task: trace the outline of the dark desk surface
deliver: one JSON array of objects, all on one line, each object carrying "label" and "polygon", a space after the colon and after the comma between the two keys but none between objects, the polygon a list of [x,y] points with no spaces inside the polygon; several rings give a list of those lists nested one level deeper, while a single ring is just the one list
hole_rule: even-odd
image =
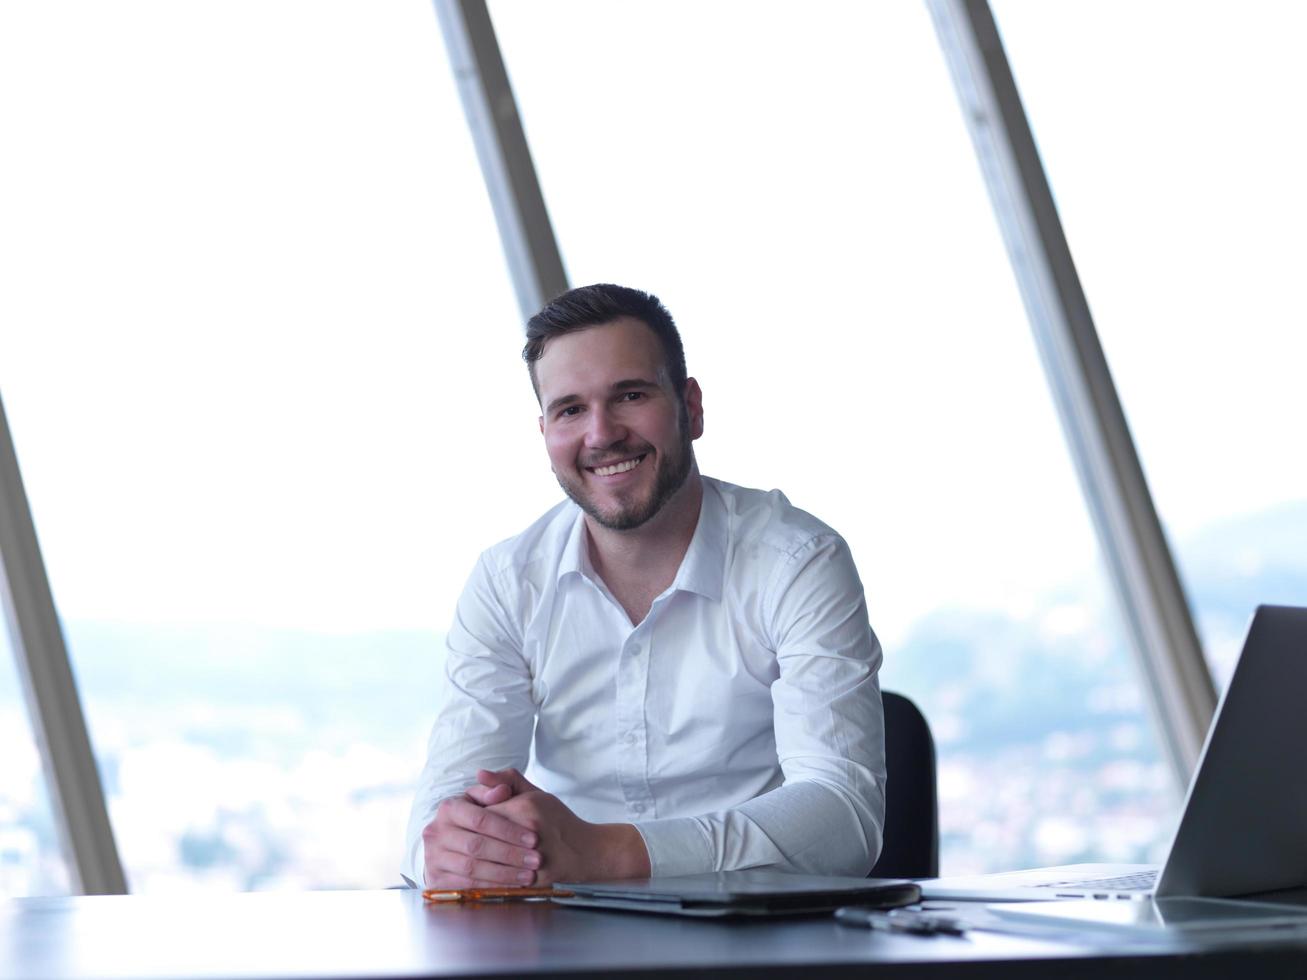
[{"label": "dark desk surface", "polygon": [[1172,940],[1135,949],[1106,936],[1090,937],[1091,945],[971,931],[964,937],[919,938],[844,928],[827,918],[731,923],[562,908],[548,905],[427,906],[413,891],[267,893],[189,897],[99,897],[0,901],[0,978],[38,978],[510,977],[538,972],[561,977],[637,971],[648,977],[796,975],[819,977],[1077,977],[1256,976],[1307,976],[1307,942],[1201,949]]}]

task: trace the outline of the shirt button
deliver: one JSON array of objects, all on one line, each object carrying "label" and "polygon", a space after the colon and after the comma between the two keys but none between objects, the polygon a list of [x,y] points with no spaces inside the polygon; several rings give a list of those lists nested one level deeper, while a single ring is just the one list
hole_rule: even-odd
[{"label": "shirt button", "polygon": [[638,740],[638,736],[633,731],[632,733],[628,733],[625,739],[626,743],[630,745],[634,745]]},{"label": "shirt button", "polygon": [[633,656],[638,656],[641,652],[641,647],[637,644],[630,647],[630,654]]},{"label": "shirt button", "polygon": [[641,803],[634,803],[631,808],[634,813],[638,814],[642,814],[645,810],[645,806]]}]

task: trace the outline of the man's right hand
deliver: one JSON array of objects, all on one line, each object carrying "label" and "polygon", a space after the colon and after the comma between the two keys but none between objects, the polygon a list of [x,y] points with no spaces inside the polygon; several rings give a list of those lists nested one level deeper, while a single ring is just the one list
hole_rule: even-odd
[{"label": "man's right hand", "polygon": [[502,791],[489,794],[490,800],[484,806],[467,796],[450,798],[441,802],[432,821],[424,828],[423,835],[426,886],[430,888],[529,886],[535,882],[535,870],[541,863],[538,834],[485,807],[512,794]]}]

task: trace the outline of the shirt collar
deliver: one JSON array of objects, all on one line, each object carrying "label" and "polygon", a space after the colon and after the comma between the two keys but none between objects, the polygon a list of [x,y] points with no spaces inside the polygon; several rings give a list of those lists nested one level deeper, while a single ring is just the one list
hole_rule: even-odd
[{"label": "shirt collar", "polygon": [[702,479],[703,491],[700,516],[693,536],[672,587],[676,589],[694,592],[714,601],[720,600],[722,596],[727,546],[727,515],[724,503],[710,480]]},{"label": "shirt collar", "polygon": [[564,547],[558,568],[557,579],[560,583],[565,576],[575,573],[591,579],[595,578],[589,557],[585,527],[585,514],[579,507],[575,507],[575,519]]},{"label": "shirt collar", "polygon": [[[700,515],[694,534],[671,588],[693,592],[718,602],[722,596],[727,546],[727,514],[724,502],[710,480],[702,479],[703,490]],[[561,582],[566,575],[575,573],[594,581],[598,578],[590,561],[584,512],[577,508],[577,513],[559,562],[557,580]]]}]

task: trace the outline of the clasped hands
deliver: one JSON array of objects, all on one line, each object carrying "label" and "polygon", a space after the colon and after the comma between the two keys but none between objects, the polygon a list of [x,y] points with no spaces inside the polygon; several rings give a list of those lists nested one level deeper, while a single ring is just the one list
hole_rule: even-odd
[{"label": "clasped hands", "polygon": [[650,867],[647,851],[639,832],[630,824],[596,824],[579,819],[559,798],[534,786],[514,768],[499,771],[479,770],[476,783],[461,796],[443,800],[423,833],[426,886],[434,888],[544,886],[559,881],[578,881],[649,876]]}]

